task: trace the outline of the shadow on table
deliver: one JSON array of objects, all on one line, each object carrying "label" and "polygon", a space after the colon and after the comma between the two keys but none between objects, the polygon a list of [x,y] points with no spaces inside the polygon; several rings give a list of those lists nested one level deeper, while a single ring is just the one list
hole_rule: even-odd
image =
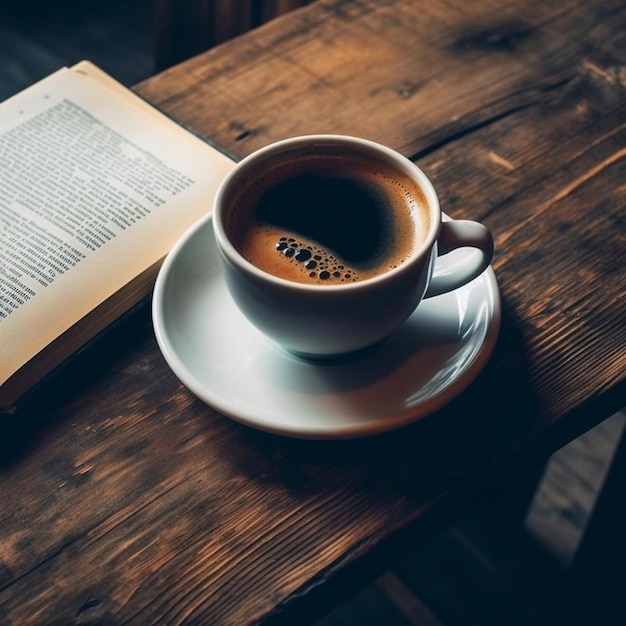
[{"label": "shadow on table", "polygon": [[134,307],[47,376],[18,402],[14,411],[0,414],[0,468],[9,466],[31,450],[44,435],[47,428],[59,424],[58,408],[75,396],[78,391],[85,391],[98,384],[119,362],[152,337],[151,314],[151,299],[147,298]]},{"label": "shadow on table", "polygon": [[483,371],[471,385],[446,407],[412,425],[390,433],[356,440],[324,441],[296,440],[262,433],[243,426],[238,426],[232,460],[241,472],[257,479],[281,484],[289,490],[304,493],[321,488],[330,480],[350,482],[352,490],[389,494],[391,502],[396,497],[426,505],[436,496],[462,487],[466,489],[475,478],[485,486],[485,477],[496,487],[503,484],[511,465],[532,465],[543,460],[519,456],[518,450],[539,433],[541,425],[537,399],[531,384],[531,368],[519,322],[504,302],[500,336],[493,354]]},{"label": "shadow on table", "polygon": [[[256,480],[280,485],[297,497],[314,499],[317,494],[340,489],[346,500],[353,501],[359,509],[387,518],[386,538],[378,545],[369,545],[363,555],[355,553],[353,563],[339,567],[338,584],[321,586],[307,597],[307,602],[331,605],[342,598],[325,596],[328,587],[343,588],[365,583],[399,558],[415,536],[424,537],[456,522],[460,514],[489,499],[504,488],[519,485],[526,473],[533,480],[545,462],[545,457],[528,458],[524,446],[540,432],[539,403],[531,382],[532,369],[521,326],[512,309],[503,301],[501,332],[492,357],[478,378],[449,405],[411,426],[386,434],[363,439],[325,442],[288,439],[259,432],[236,424],[238,445],[233,447],[233,461],[243,473]],[[285,607],[276,624],[289,623],[289,607]],[[415,521],[406,525],[412,514]]]}]

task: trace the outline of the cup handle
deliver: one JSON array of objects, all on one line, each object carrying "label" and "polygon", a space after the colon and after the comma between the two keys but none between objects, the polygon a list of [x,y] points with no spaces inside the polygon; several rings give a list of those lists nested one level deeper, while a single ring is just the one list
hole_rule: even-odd
[{"label": "cup handle", "polygon": [[[456,289],[471,281],[487,269],[491,262],[494,252],[494,243],[492,234],[486,226],[477,222],[468,220],[451,220],[442,222],[437,242],[437,257],[434,261],[434,267],[430,282],[423,298],[436,296]],[[447,253],[462,247],[474,248],[474,252],[457,263],[442,263],[439,258]]]}]

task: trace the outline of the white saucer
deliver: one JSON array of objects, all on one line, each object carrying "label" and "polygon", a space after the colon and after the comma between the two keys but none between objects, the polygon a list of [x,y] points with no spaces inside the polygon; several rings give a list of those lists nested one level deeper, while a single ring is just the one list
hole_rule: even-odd
[{"label": "white saucer", "polygon": [[[158,343],[167,362],[179,379],[199,398],[228,417],[252,427],[278,434],[301,438],[332,439],[373,435],[409,424],[431,413],[453,399],[475,378],[485,365],[495,345],[501,318],[499,290],[492,268],[461,289],[423,301],[403,327],[381,344],[361,355],[335,362],[313,363],[291,356],[261,335],[236,308],[223,281],[210,216],[196,224],[182,237],[165,260],[156,282],[153,303],[153,322]],[[459,262],[459,255],[472,253],[458,250],[447,255],[450,263]]]}]

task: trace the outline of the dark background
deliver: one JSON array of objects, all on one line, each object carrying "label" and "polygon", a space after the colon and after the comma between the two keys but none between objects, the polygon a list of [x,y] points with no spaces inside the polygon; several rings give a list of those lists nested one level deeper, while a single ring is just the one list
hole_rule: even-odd
[{"label": "dark background", "polygon": [[[550,589],[567,564],[576,547],[624,420],[621,412],[552,457],[524,525],[506,526],[501,520],[502,502],[492,503],[425,545],[418,547],[393,569],[321,620],[316,626],[536,626],[561,623],[549,607]],[[155,30],[153,0],[58,0],[52,3],[41,0],[0,0],[0,100],[7,98],[59,68],[86,59],[90,60],[129,87],[155,73]]]}]

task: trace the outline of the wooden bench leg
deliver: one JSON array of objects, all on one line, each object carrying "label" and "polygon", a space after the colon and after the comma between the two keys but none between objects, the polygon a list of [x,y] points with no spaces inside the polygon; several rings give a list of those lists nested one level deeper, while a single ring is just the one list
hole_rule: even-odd
[{"label": "wooden bench leg", "polygon": [[156,48],[155,53],[157,70],[162,70],[210,48],[215,45],[245,32],[281,14],[309,3],[312,0],[154,0],[156,31]]},{"label": "wooden bench leg", "polygon": [[626,429],[624,427],[602,487],[568,573],[563,601],[564,606],[572,607],[571,624],[600,624],[604,626],[624,626],[626,622],[626,602],[623,595],[626,590]]},{"label": "wooden bench leg", "polygon": [[212,46],[213,0],[154,0],[155,22],[155,61],[157,70],[165,69]]}]

